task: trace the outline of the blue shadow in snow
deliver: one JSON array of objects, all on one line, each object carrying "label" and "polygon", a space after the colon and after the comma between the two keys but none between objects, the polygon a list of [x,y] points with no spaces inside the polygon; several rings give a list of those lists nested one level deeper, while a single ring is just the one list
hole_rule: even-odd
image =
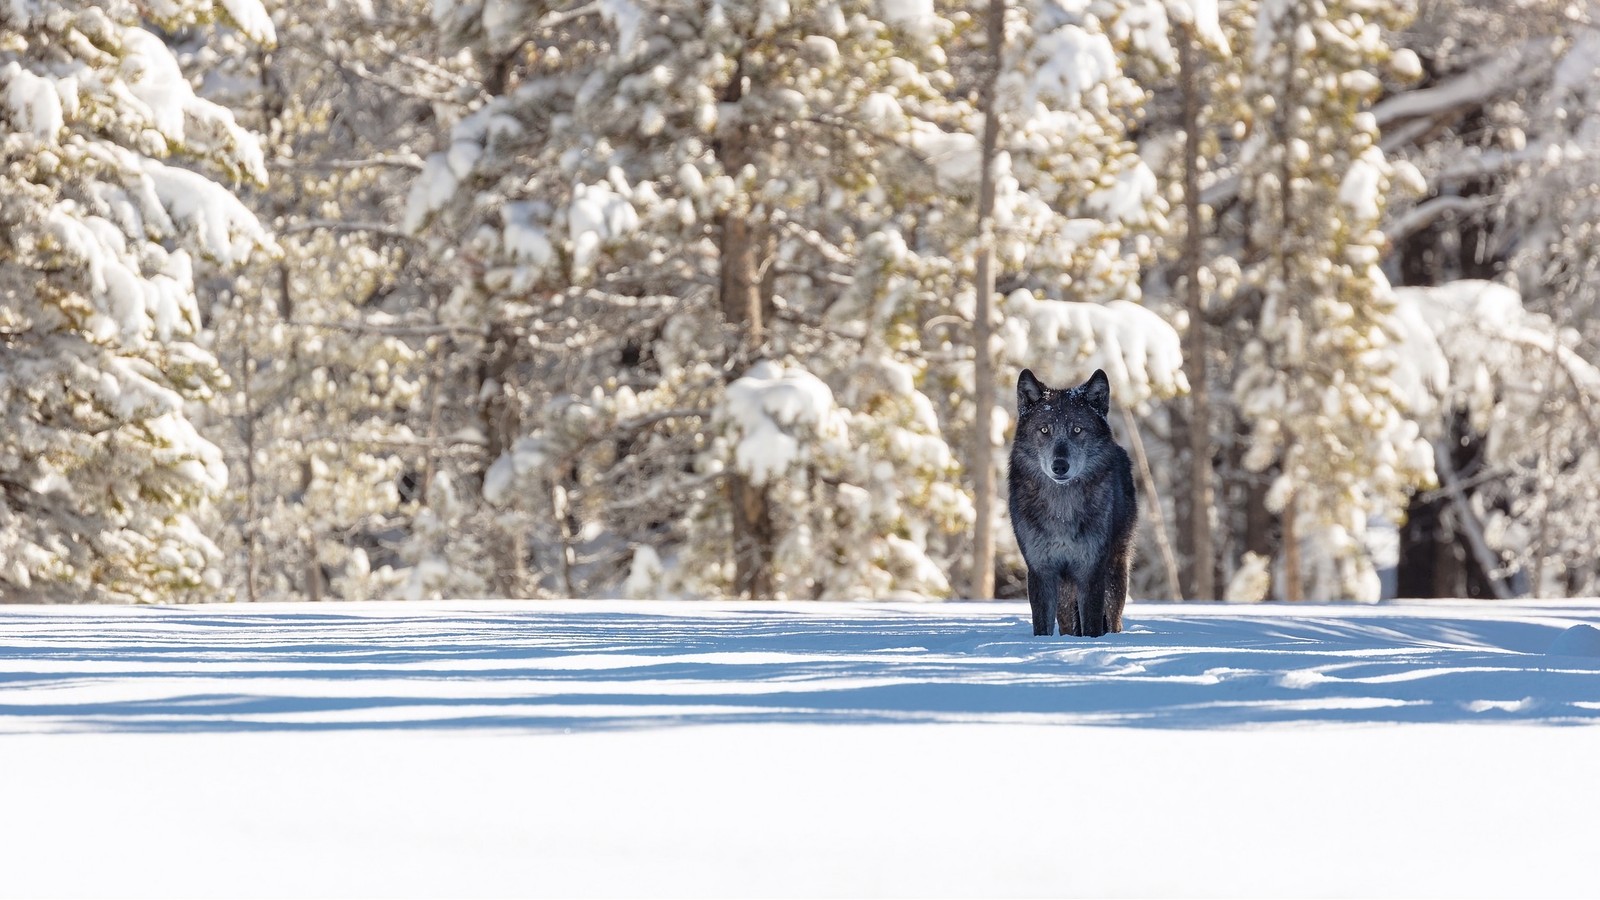
[{"label": "blue shadow in snow", "polygon": [[1600,620],[1600,610],[1581,608],[1492,618],[1400,613],[1377,616],[1183,615],[1177,606],[1131,620],[1129,632],[1096,640],[1030,637],[1024,615],[876,610],[839,614],[756,610],[680,616],[625,612],[563,613],[530,611],[380,617],[292,613],[195,613],[163,608],[145,616],[0,613],[0,731],[232,732],[397,729],[593,730],[739,722],[879,723],[1026,722],[1197,729],[1292,723],[1600,722],[1600,659],[1549,656],[1542,652],[1572,622]]}]

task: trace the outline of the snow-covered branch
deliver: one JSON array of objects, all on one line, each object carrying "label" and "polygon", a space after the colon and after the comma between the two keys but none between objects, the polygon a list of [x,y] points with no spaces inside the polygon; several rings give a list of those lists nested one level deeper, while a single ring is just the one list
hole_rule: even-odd
[{"label": "snow-covered branch", "polygon": [[1449,216],[1468,215],[1490,208],[1498,201],[1492,196],[1485,195],[1468,197],[1445,195],[1432,198],[1414,207],[1384,227],[1385,236],[1392,243],[1400,241],[1419,231],[1428,227],[1441,218]]},{"label": "snow-covered branch", "polygon": [[1380,126],[1389,127],[1410,118],[1461,114],[1518,88],[1536,73],[1551,64],[1550,41],[1541,39],[1522,43],[1500,51],[1462,73],[1434,86],[1396,94],[1377,104],[1372,111]]}]

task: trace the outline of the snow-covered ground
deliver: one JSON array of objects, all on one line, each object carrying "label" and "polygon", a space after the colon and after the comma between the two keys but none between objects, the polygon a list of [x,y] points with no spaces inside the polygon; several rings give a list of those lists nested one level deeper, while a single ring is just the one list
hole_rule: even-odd
[{"label": "snow-covered ground", "polygon": [[0,896],[761,896],[1254,895],[1594,896],[1600,893],[1600,728],[1600,701],[1600,603],[1434,603],[1354,607],[1131,605],[1128,633],[1097,640],[1029,637],[1024,604],[480,602],[182,607],[0,607]]}]

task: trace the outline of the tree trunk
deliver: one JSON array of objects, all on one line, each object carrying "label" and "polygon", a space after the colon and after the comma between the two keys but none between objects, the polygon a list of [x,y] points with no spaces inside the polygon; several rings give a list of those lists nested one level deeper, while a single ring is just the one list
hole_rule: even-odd
[{"label": "tree trunk", "polygon": [[[1295,182],[1288,146],[1295,131],[1296,120],[1286,104],[1279,104],[1276,111],[1273,138],[1285,146],[1280,151],[1279,173],[1280,207],[1280,228],[1283,233],[1275,248],[1280,268],[1280,290],[1284,304],[1293,310],[1298,302],[1309,304],[1312,298],[1300,298],[1293,292],[1299,283],[1296,278],[1300,243],[1293,229],[1297,219],[1293,190]],[[1281,531],[1284,580],[1281,594],[1286,602],[1300,602],[1303,598],[1303,582],[1297,517],[1299,500],[1297,486],[1292,486],[1281,514]],[[1284,96],[1293,96],[1298,63],[1296,39],[1291,38],[1288,44]],[[1281,455],[1285,477],[1293,477],[1291,463],[1297,453],[1296,435],[1285,427]],[[1298,377],[1301,373],[1297,365],[1290,365],[1283,374],[1287,387],[1286,408],[1293,408]],[[1300,7],[1290,5],[1284,34],[1293,36],[1298,34]]]},{"label": "tree trunk", "polygon": [[[509,450],[520,429],[520,412],[509,383],[516,356],[517,338],[509,323],[496,322],[490,327],[483,359],[479,369],[480,417],[486,445],[479,485],[495,461]],[[510,597],[519,595],[517,574],[523,547],[522,535],[514,527],[503,531],[500,540],[491,542],[494,556],[492,583],[499,596]]]},{"label": "tree trunk", "polygon": [[768,500],[764,488],[753,484],[743,474],[734,473],[728,479],[728,492],[733,514],[733,549],[735,565],[734,593],[742,599],[772,599],[775,594],[773,571],[775,536]]},{"label": "tree trunk", "polygon": [[757,242],[746,212],[730,212],[722,216],[720,252],[720,296],[724,320],[738,332],[734,353],[740,368],[752,362],[764,339],[764,326],[758,261]]},{"label": "tree trunk", "polygon": [[[1180,590],[1174,599],[1192,599],[1197,597],[1194,588],[1194,569],[1197,561],[1194,544],[1194,531],[1190,524],[1193,518],[1192,508],[1196,500],[1195,492],[1175,483],[1171,495],[1174,513],[1175,543],[1178,565]],[[1187,472],[1190,468],[1187,459],[1191,446],[1187,413],[1178,403],[1168,407],[1168,442],[1172,450],[1173,471]],[[1225,504],[1227,495],[1226,476],[1222,475],[1224,480],[1223,495]],[[1224,530],[1228,523],[1224,520]]]},{"label": "tree trunk", "polygon": [[1234,476],[1234,489],[1230,500],[1243,509],[1243,550],[1270,558],[1276,552],[1273,540],[1273,516],[1266,506],[1267,474],[1250,471],[1243,466],[1243,459],[1249,436],[1248,429],[1236,421],[1234,438],[1227,455],[1229,472]]},{"label": "tree trunk", "polygon": [[1292,493],[1285,505],[1282,515],[1282,527],[1284,580],[1282,596],[1286,602],[1299,602],[1303,600],[1303,580],[1297,518],[1298,497]]},{"label": "tree trunk", "polygon": [[1189,320],[1185,338],[1184,356],[1190,375],[1190,397],[1188,423],[1190,500],[1187,506],[1191,578],[1186,592],[1189,599],[1218,600],[1214,578],[1216,562],[1211,520],[1214,503],[1208,372],[1208,346],[1200,274],[1202,250],[1200,189],[1198,183],[1200,147],[1201,86],[1202,67],[1191,26],[1179,25],[1179,38],[1183,117],[1185,134],[1183,180],[1186,230],[1181,268],[1185,279],[1185,302]]},{"label": "tree trunk", "polygon": [[[738,378],[760,352],[765,336],[762,295],[759,230],[751,221],[753,210],[740,208],[737,204],[719,218],[720,305],[724,320],[736,337],[730,350],[729,378]],[[772,598],[774,594],[773,568],[775,535],[765,487],[753,484],[741,473],[730,471],[726,483],[732,521],[732,547],[734,566],[733,593],[748,599]],[[743,96],[744,67],[740,57],[721,100],[734,108],[732,125],[723,128],[715,143],[715,151],[728,175],[738,181],[741,172],[750,161],[754,137],[748,124],[740,121],[737,106]]]},{"label": "tree trunk", "polygon": [[[325,587],[318,549],[317,536],[314,532],[307,532],[305,539],[306,556],[305,587],[308,601],[319,602],[323,600]],[[313,466],[309,458],[302,462],[302,496],[308,496],[314,481]]]},{"label": "tree trunk", "polygon": [[243,428],[246,520],[244,524],[246,559],[246,593],[248,602],[257,602],[260,567],[259,537],[260,527],[257,500],[257,479],[255,467],[256,443],[256,409],[254,400],[252,375],[255,364],[251,348],[254,325],[251,302],[246,300],[242,302],[244,329],[240,336],[241,358],[241,385],[244,403],[244,424]]},{"label": "tree trunk", "polygon": [[994,254],[995,163],[999,126],[995,100],[995,86],[1001,65],[1004,36],[1004,0],[990,0],[987,21],[989,58],[980,89],[980,102],[984,111],[978,215],[978,243],[975,278],[974,347],[975,362],[974,383],[976,409],[973,428],[971,464],[976,515],[971,578],[969,593],[973,599],[990,598],[994,593],[994,513],[996,498],[992,429],[996,384],[991,348],[991,308],[995,285]]}]

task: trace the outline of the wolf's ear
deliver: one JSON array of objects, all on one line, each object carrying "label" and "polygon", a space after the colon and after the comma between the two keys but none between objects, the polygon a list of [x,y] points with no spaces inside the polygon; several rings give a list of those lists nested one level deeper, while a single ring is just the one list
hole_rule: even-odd
[{"label": "wolf's ear", "polygon": [[1033,374],[1030,369],[1024,369],[1020,373],[1017,386],[1017,392],[1018,416],[1025,415],[1029,408],[1040,401],[1046,388]]},{"label": "wolf's ear", "polygon": [[1097,369],[1094,373],[1078,390],[1089,405],[1103,417],[1108,416],[1110,391],[1109,380],[1103,370]]}]

